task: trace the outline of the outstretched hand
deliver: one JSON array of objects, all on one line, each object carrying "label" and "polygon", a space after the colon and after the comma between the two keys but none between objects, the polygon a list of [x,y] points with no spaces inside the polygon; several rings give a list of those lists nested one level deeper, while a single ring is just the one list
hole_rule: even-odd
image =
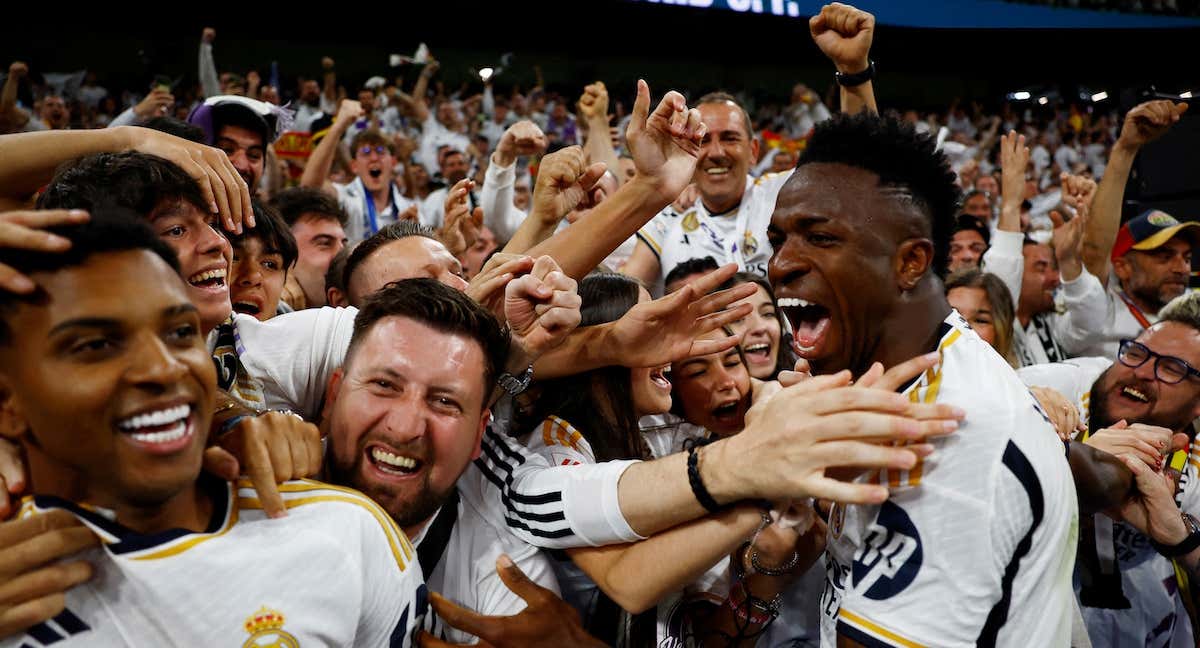
[{"label": "outstretched hand", "polygon": [[692,179],[700,154],[700,143],[707,131],[696,108],[689,109],[682,95],[675,91],[668,92],[651,114],[650,109],[651,98],[649,88],[644,80],[638,80],[637,95],[625,137],[637,171],[634,181],[644,183],[656,192],[665,205],[673,201]]}]

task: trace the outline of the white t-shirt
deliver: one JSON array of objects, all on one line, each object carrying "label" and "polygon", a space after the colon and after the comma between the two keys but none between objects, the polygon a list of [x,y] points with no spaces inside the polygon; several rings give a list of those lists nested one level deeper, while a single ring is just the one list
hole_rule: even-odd
[{"label": "white t-shirt", "polygon": [[65,608],[54,620],[34,626],[23,635],[0,640],[1,647],[34,646],[363,646],[415,646],[413,634],[426,614],[427,594],[413,548],[389,516],[372,501],[356,491],[307,480],[291,481],[279,486],[289,515],[279,519],[267,519],[253,487],[245,480],[234,485],[201,476],[200,484],[215,497],[210,527],[203,534],[174,530],[151,536],[139,535],[112,521],[101,512],[55,498],[38,496],[26,500],[20,515],[28,516],[63,507],[73,513],[101,538],[104,546],[79,555],[96,570],[92,579],[67,591]]},{"label": "white t-shirt", "polygon": [[[1084,537],[1083,542],[1095,542],[1098,569],[1107,574],[1120,573],[1120,593],[1131,606],[1125,609],[1082,605],[1083,616],[1092,644],[1097,648],[1152,647],[1195,648],[1190,619],[1180,593],[1180,586],[1172,562],[1155,551],[1145,536],[1132,527],[1097,513],[1093,518],[1094,539]],[[1021,369],[1018,373],[1027,385],[1049,387],[1061,393],[1080,409],[1082,420],[1088,423],[1092,385],[1113,362],[1107,358],[1090,357]],[[1197,485],[1197,468],[1200,464],[1200,449],[1194,443],[1188,450],[1172,456],[1171,463],[1181,474],[1175,499],[1182,512],[1200,516],[1200,489]],[[1116,598],[1113,586],[1104,584],[1108,594]],[[1096,602],[1086,596],[1081,596],[1081,603]]]},{"label": "white t-shirt", "polygon": [[[329,378],[344,358],[353,330],[357,309],[323,307],[279,315],[266,321],[260,321],[249,315],[234,313],[233,318],[236,334],[238,358],[248,373],[261,383],[267,409],[286,409],[299,414],[307,420],[317,420]],[[212,352],[216,342],[215,331],[208,336],[208,349]]]},{"label": "white t-shirt", "polygon": [[421,124],[420,146],[416,154],[418,162],[431,172],[439,168],[438,157],[438,149],[443,146],[449,146],[465,154],[470,145],[470,139],[464,134],[452,131],[437,121],[434,111],[430,110],[428,118]]},{"label": "white t-shirt", "polygon": [[1157,313],[1143,312],[1136,306],[1127,303],[1124,298],[1118,280],[1115,276],[1110,276],[1106,289],[1106,315],[1101,332],[1095,337],[1094,341],[1079,350],[1078,355],[1096,356],[1110,358],[1116,358],[1120,339],[1135,339],[1145,328],[1134,314],[1136,310],[1150,325],[1158,321]]},{"label": "white t-shirt", "polygon": [[[506,553],[530,580],[556,593],[560,591],[549,560],[536,548],[517,539],[504,528],[497,529],[470,504],[459,498],[456,506],[457,514],[442,553],[425,579],[429,589],[462,606],[486,616],[508,616],[518,614],[527,604],[503,583],[496,571],[496,559]],[[431,613],[427,618],[426,629],[436,636],[453,643],[475,643],[476,637],[447,625]],[[413,543],[420,553],[433,527],[433,522],[415,536]],[[438,520],[441,510],[432,519]]]},{"label": "white t-shirt", "polygon": [[392,197],[388,207],[380,212],[376,212],[375,222],[372,226],[368,201],[374,201],[360,179],[345,184],[332,183],[337,193],[339,204],[348,216],[345,232],[351,244],[364,240],[380,229],[398,220],[400,215],[413,205],[418,204],[403,196],[395,185],[391,185]]},{"label": "white t-shirt", "polygon": [[881,505],[836,506],[830,514],[826,590],[821,599],[823,646],[833,647],[840,633],[865,645],[1008,646],[1068,646],[1074,604],[1071,580],[1077,537],[1077,506],[1075,488],[1063,447],[1036,401],[1005,361],[970,329],[956,311],[943,322],[939,362],[904,392],[915,402],[951,404],[966,410],[966,418],[956,433],[932,440],[936,451],[910,471],[875,471],[860,479],[890,486],[891,498]]},{"label": "white t-shirt", "polygon": [[777,195],[790,176],[789,172],[765,175],[756,179],[747,175],[745,193],[736,209],[725,214],[711,215],[705,207],[702,199],[682,213],[678,213],[669,205],[638,232],[637,236],[650,247],[660,262],[660,282],[677,264],[690,259],[711,256],[720,264],[737,263],[740,269],[765,276],[772,251],[766,235],[775,206]]}]

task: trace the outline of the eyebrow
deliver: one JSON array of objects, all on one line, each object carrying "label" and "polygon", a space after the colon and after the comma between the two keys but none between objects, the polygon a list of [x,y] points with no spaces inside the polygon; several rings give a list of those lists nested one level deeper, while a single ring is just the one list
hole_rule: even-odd
[{"label": "eyebrow", "polygon": [[[53,335],[65,330],[73,328],[103,328],[112,329],[121,327],[121,321],[115,318],[95,317],[82,317],[64,321],[51,328],[49,334]],[[178,316],[182,314],[196,312],[197,308],[188,302],[163,309],[161,315],[164,319]]]}]

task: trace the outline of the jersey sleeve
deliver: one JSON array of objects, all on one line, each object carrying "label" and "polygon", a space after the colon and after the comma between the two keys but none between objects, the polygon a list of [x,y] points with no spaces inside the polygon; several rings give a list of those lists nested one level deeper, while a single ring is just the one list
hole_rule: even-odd
[{"label": "jersey sleeve", "polygon": [[237,316],[238,333],[244,352],[239,348],[239,354],[248,371],[262,382],[268,408],[289,409],[312,421],[318,417],[329,378],[344,359],[353,330],[357,309],[324,307],[280,315],[265,322],[259,322],[250,316]]},{"label": "jersey sleeve", "polygon": [[645,242],[661,262],[662,250],[672,225],[677,218],[669,206],[656,215],[636,233],[637,238]]},{"label": "jersey sleeve", "polygon": [[560,549],[631,542],[644,539],[634,532],[620,511],[617,487],[621,474],[636,461],[614,461],[577,465],[553,465],[548,458],[527,448],[516,440],[488,429],[482,439],[481,454],[460,480],[460,493],[477,510],[483,512],[494,525],[508,530],[524,541],[538,547]]},{"label": "jersey sleeve", "polygon": [[416,633],[423,623],[428,609],[428,594],[415,551],[404,534],[385,511],[372,502],[362,505],[362,513],[359,517],[362,549],[362,607],[355,642],[355,646],[388,646],[392,648],[407,648],[416,645]]}]

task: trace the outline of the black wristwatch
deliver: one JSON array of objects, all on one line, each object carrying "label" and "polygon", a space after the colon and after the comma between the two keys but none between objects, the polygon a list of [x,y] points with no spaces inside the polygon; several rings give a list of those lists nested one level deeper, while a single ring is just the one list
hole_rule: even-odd
[{"label": "black wristwatch", "polygon": [[874,79],[876,70],[873,60],[869,60],[867,68],[861,72],[850,74],[840,72],[835,72],[835,79],[838,84],[843,87],[856,87]]},{"label": "black wristwatch", "polygon": [[526,370],[515,376],[507,372],[502,373],[497,379],[497,382],[505,391],[514,396],[518,395],[527,389],[532,380],[533,374],[533,367],[531,364]]},{"label": "black wristwatch", "polygon": [[1150,538],[1150,543],[1159,554],[1165,557],[1176,557],[1188,554],[1200,546],[1200,523],[1190,515],[1186,513],[1182,513],[1182,519],[1188,531],[1188,536],[1181,542],[1175,545],[1163,545]]}]

